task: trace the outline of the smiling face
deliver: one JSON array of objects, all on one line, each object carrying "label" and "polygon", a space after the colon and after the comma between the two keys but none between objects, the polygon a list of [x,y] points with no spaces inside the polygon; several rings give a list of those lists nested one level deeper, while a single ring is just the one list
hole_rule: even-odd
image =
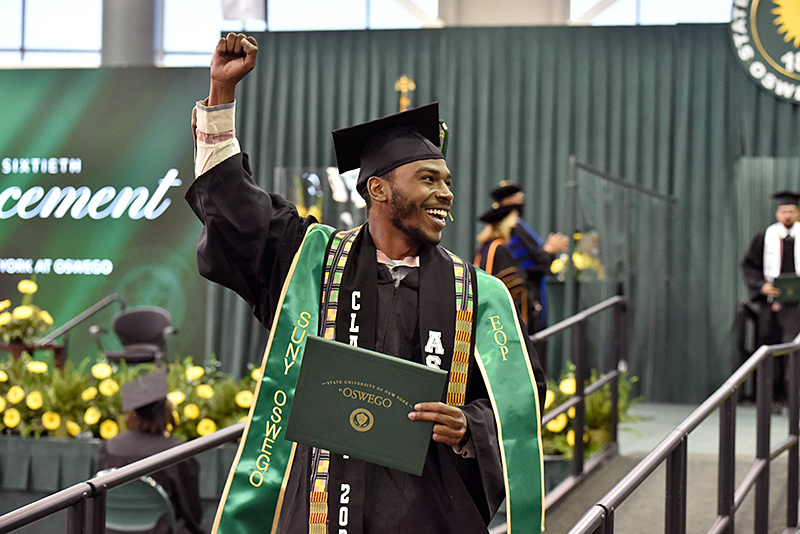
[{"label": "smiling face", "polygon": [[[375,202],[370,211],[370,224],[377,246],[385,253],[394,259],[400,259],[405,255],[415,255],[421,245],[430,245],[439,243],[454,196],[450,190],[451,176],[444,159],[417,161],[400,166],[386,176],[376,180],[373,201]],[[396,258],[392,256],[392,252],[400,255]]]}]

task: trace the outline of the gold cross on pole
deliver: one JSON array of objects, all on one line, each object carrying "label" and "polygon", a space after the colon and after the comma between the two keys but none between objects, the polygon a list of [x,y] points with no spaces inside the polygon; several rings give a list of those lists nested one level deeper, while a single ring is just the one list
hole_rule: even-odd
[{"label": "gold cross on pole", "polygon": [[413,80],[409,78],[404,74],[395,82],[395,91],[400,92],[399,105],[399,111],[401,112],[407,110],[410,104],[410,100],[408,96],[409,92],[415,90],[415,84]]}]

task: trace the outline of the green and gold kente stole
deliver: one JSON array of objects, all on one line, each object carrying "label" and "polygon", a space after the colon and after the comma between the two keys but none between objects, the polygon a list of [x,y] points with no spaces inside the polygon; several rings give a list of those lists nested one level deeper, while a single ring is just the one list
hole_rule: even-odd
[{"label": "green and gold kente stole", "polygon": [[250,534],[256,532],[276,532],[286,484],[296,445],[284,439],[285,423],[293,397],[299,367],[307,335],[316,332],[318,327],[320,286],[322,275],[323,256],[333,229],[323,225],[315,225],[309,229],[294,259],[282,291],[261,366],[261,379],[256,387],[254,402],[217,511],[212,532],[226,534]]},{"label": "green and gold kente stole", "polygon": [[475,348],[475,358],[483,376],[494,411],[502,460],[506,493],[506,511],[508,532],[534,532],[537,527],[544,531],[544,486],[539,405],[536,385],[521,327],[516,317],[512,298],[504,284],[498,279],[480,270],[476,270],[478,293]]},{"label": "green and gold kente stole", "polygon": [[[307,334],[320,325],[326,338],[331,316],[335,322],[336,299],[328,298],[323,322],[319,321],[323,258],[333,228],[316,224],[309,229],[289,271],[279,302],[261,368],[262,378],[256,387],[255,400],[214,521],[212,533],[233,534],[270,531],[276,533],[285,488],[296,445],[283,439],[285,420],[294,395],[294,389]],[[507,515],[509,531],[526,532],[538,524],[543,529],[543,488],[539,405],[532,371],[510,295],[501,281],[477,270],[478,301],[476,314],[467,267],[453,256],[456,275],[457,314],[456,343],[448,395],[448,403],[463,404],[462,370],[469,367],[470,315],[476,320],[475,357],[486,384],[495,413],[505,478]],[[335,267],[330,275],[340,281],[346,259],[334,254],[330,261]],[[327,463],[316,461],[317,471],[325,471]]]},{"label": "green and gold kente stole", "polygon": [[[459,257],[450,254],[454,269],[456,296],[456,321],[455,348],[449,377],[447,399],[448,404],[459,406],[464,404],[469,365],[470,343],[472,328],[472,318],[474,299],[469,269]],[[331,240],[324,267],[321,310],[324,320],[321,326],[322,335],[327,339],[334,340],[340,288],[345,266],[351,249],[360,228],[336,233]],[[309,498],[310,509],[309,522],[309,534],[325,534],[327,530],[328,508],[328,473],[330,465],[330,451],[314,448],[312,453],[313,465],[311,492]]]},{"label": "green and gold kente stole", "polygon": [[[348,231],[334,234],[325,261],[322,292],[321,315],[324,318],[320,326],[321,336],[330,340],[335,340],[339,296],[342,278],[349,253],[361,227]],[[309,497],[309,534],[327,534],[328,508],[328,474],[330,466],[330,451],[314,447],[312,453],[312,460],[313,470],[311,480],[311,491]]]}]

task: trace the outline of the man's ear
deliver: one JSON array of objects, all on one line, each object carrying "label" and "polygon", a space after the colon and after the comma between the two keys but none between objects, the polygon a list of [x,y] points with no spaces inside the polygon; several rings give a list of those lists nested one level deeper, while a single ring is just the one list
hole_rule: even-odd
[{"label": "man's ear", "polygon": [[388,200],[387,191],[387,183],[384,179],[374,176],[369,178],[367,185],[367,191],[372,201],[377,202],[385,202]]}]

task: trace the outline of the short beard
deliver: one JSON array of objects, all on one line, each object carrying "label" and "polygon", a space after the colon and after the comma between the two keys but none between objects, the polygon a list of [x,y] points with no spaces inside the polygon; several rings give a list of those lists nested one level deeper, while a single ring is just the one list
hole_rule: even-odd
[{"label": "short beard", "polygon": [[440,240],[431,240],[421,229],[407,226],[403,222],[404,219],[413,215],[417,212],[417,208],[389,182],[389,186],[392,192],[390,221],[393,226],[401,231],[411,239],[424,246],[430,246],[438,244]]}]

